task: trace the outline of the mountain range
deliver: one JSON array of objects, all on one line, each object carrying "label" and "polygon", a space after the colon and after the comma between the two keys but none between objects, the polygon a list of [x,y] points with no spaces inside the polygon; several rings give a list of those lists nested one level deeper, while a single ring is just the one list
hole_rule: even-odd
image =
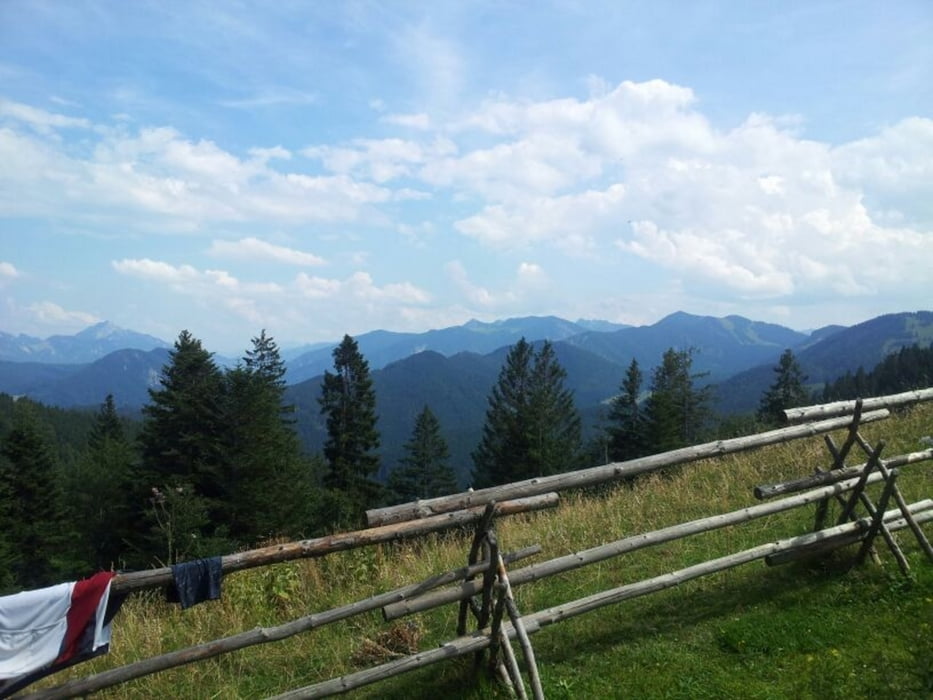
[{"label": "mountain range", "polygon": [[75,364],[90,363],[116,351],[127,349],[148,350],[171,347],[169,343],[152,336],[120,328],[111,323],[105,321],[92,326],[74,335],[55,335],[42,339],[22,334],[14,335],[0,331],[0,361]]},{"label": "mountain range", "polygon": [[[632,327],[595,321],[569,321],[555,317],[518,318],[488,323],[475,321],[459,326],[420,333],[370,332],[355,338],[373,373],[384,464],[393,465],[410,433],[415,417],[427,404],[437,416],[451,449],[452,461],[462,474],[484,421],[487,399],[510,346],[521,337],[538,342],[551,340],[585,423],[591,427],[602,421],[607,402],[616,394],[629,363],[636,358],[644,373],[646,389],[650,384],[651,371],[668,348],[694,348],[693,370],[704,375],[702,382],[716,385],[717,409],[722,414],[754,411],[762,394],[773,381],[773,369],[784,349],[792,349],[813,389],[849,371],[872,368],[889,353],[907,345],[930,346],[933,341],[933,311],[920,311],[885,315],[851,327],[831,326],[805,333],[736,316],[720,318],[676,312],[649,326]],[[97,407],[110,392],[122,410],[134,413],[148,401],[148,389],[158,386],[161,370],[169,359],[169,344],[156,338],[101,323],[73,336],[54,336],[45,340],[0,333],[0,392],[28,396],[47,404],[65,407]],[[283,351],[287,369],[287,399],[297,407],[297,427],[307,449],[319,450],[325,435],[317,401],[323,371],[332,368],[333,343]],[[122,341],[130,345],[113,350]]]}]

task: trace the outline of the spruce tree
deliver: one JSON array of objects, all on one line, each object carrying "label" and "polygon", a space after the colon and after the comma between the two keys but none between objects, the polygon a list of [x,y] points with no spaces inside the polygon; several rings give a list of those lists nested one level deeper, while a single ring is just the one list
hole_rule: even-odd
[{"label": "spruce tree", "polygon": [[387,485],[393,502],[400,503],[450,494],[457,492],[457,479],[447,461],[449,457],[448,445],[441,434],[439,421],[427,405],[417,417],[410,440],[404,445],[405,453],[400,465],[390,473]]},{"label": "spruce tree", "polygon": [[557,359],[553,346],[549,341],[545,341],[536,354],[533,364],[530,423],[532,436],[530,457],[536,473],[528,476],[556,474],[576,468],[582,445],[582,423],[575,406],[572,392],[564,386],[567,374]]},{"label": "spruce tree", "polygon": [[67,566],[62,561],[63,522],[57,463],[51,446],[52,441],[45,433],[36,416],[32,405],[22,398],[16,405],[11,430],[4,436],[0,445],[0,483],[4,484],[0,492],[0,529],[4,534],[8,573],[18,587],[31,588],[51,585]]},{"label": "spruce tree", "polygon": [[263,330],[259,336],[252,339],[252,347],[243,359],[243,364],[226,372],[227,392],[226,421],[228,425],[228,461],[230,465],[230,534],[244,545],[274,535],[295,536],[310,529],[312,498],[310,471],[293,428],[293,406],[284,404],[285,368],[275,341]]},{"label": "spruce tree", "polygon": [[511,348],[490,395],[481,441],[473,454],[473,486],[478,487],[492,486],[572,469],[576,464],[581,446],[581,424],[570,391],[564,388],[565,371],[558,363],[551,344],[546,342],[537,354],[524,337]]},{"label": "spruce tree", "polygon": [[66,476],[66,511],[74,533],[72,548],[75,554],[87,567],[97,569],[122,568],[129,562],[138,565],[146,565],[147,561],[135,561],[140,535],[136,514],[144,502],[145,494],[138,477],[135,451],[125,437],[122,423],[116,412],[112,395],[108,395],[95,417],[95,421],[88,433],[87,448],[83,451],[74,467]]},{"label": "spruce tree", "polygon": [[610,405],[608,435],[608,456],[611,461],[624,461],[644,455],[646,449],[645,418],[639,403],[643,380],[643,375],[637,360],[633,358],[628,368],[620,388],[620,394],[614,397]]},{"label": "spruce tree", "polygon": [[91,448],[97,448],[108,440],[117,441],[124,441],[125,437],[122,423],[116,409],[113,394],[107,394],[104,402],[95,417],[94,422],[88,436],[88,443]]},{"label": "spruce tree", "polygon": [[343,340],[333,351],[334,373],[325,370],[320,400],[321,413],[326,416],[327,436],[324,447],[324,455],[328,466],[323,481],[331,500],[327,519],[334,525],[340,527],[362,523],[363,511],[377,503],[380,496],[380,486],[372,478],[379,468],[379,457],[376,452],[380,443],[375,405],[375,395],[367,361],[360,352],[355,340],[346,334]]},{"label": "spruce tree", "polygon": [[784,421],[783,411],[788,408],[805,405],[809,402],[809,397],[804,385],[807,379],[793,353],[790,349],[786,349],[782,354],[777,365],[774,369],[776,377],[774,382],[761,398],[757,416],[765,424],[778,425]]},{"label": "spruce tree", "polygon": [[225,420],[225,378],[201,343],[186,330],[180,333],[167,365],[163,367],[160,389],[150,389],[150,403],[143,408],[144,420],[139,440],[144,472],[148,480],[150,513],[155,520],[155,534],[163,554],[173,561],[183,556],[200,556],[225,550],[229,545],[226,536],[229,508],[227,500],[229,489],[228,452],[226,442],[228,430]]},{"label": "spruce tree", "polygon": [[694,382],[706,375],[692,373],[692,358],[695,351],[691,348],[679,351],[671,348],[664,353],[661,364],[653,371],[651,393],[645,403],[645,414],[647,423],[648,449],[654,452],[663,452],[694,444],[700,441],[711,417],[710,401],[711,397],[711,387],[696,388]]}]

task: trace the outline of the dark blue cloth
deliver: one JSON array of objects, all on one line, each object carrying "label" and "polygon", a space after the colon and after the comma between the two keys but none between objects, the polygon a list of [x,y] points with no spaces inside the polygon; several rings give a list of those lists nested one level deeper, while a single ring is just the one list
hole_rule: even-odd
[{"label": "dark blue cloth", "polygon": [[182,610],[204,601],[218,599],[221,594],[222,566],[220,556],[175,564],[171,567],[177,596]]}]

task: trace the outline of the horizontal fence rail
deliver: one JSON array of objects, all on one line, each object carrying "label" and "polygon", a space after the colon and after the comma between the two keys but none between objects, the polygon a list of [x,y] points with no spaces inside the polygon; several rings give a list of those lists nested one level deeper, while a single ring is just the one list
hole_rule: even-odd
[{"label": "horizontal fence rail", "polygon": [[[372,526],[408,521],[510,498],[526,497],[550,491],[559,492],[567,489],[586,487],[631,477],[665,467],[738,452],[849,428],[853,424],[849,418],[837,418],[783,428],[743,437],[720,440],[640,458],[581,470],[540,477],[510,484],[367,511],[367,521]],[[861,414],[861,424],[885,419],[891,414],[887,409]]]},{"label": "horizontal fence rail", "polygon": [[[484,516],[484,506],[477,506],[466,510],[441,514],[436,517],[342,533],[306,540],[277,544],[262,548],[224,556],[221,561],[223,574],[303,558],[319,557],[335,552],[415,537],[474,524]],[[121,574],[114,577],[111,590],[125,592],[161,587],[173,583],[171,567]],[[502,516],[556,507],[560,497],[555,493],[544,493],[531,497],[496,503],[495,516]]]},{"label": "horizontal fence rail", "polygon": [[853,414],[859,402],[863,410],[872,410],[884,408],[893,409],[920,402],[933,400],[933,388],[927,388],[878,397],[836,402],[786,409],[783,412],[785,419],[791,423]]}]

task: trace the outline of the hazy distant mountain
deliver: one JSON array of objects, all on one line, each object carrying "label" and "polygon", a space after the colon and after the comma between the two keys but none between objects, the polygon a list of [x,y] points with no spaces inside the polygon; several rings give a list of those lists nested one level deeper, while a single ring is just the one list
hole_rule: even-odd
[{"label": "hazy distant mountain", "polygon": [[[399,333],[381,330],[362,334],[354,338],[373,371],[393,362],[427,350],[450,356],[460,352],[484,354],[513,344],[523,337],[529,341],[540,340],[558,341],[586,331],[584,326],[552,316],[505,319],[489,323],[472,320],[463,325],[419,333]],[[291,384],[322,374],[333,367],[332,350],[336,343],[313,349],[289,361],[287,379]]]},{"label": "hazy distant mountain", "polygon": [[63,364],[79,364],[92,362],[118,350],[133,349],[146,351],[170,347],[167,343],[155,337],[120,328],[108,322],[102,322],[73,335],[55,335],[42,339],[21,334],[16,336],[0,331],[0,360],[23,362],[39,362]]},{"label": "hazy distant mountain", "polygon": [[[21,392],[38,401],[51,405],[66,407],[86,406],[91,407],[99,406],[109,393],[113,394],[117,407],[121,409],[136,409],[149,402],[148,389],[158,386],[162,368],[169,360],[169,350],[164,348],[147,351],[132,349],[118,350],[92,363],[77,367],[65,374],[51,377],[35,384],[29,389]],[[7,366],[20,363],[2,363],[0,369],[6,370]],[[0,390],[10,392],[5,385],[0,385]]]},{"label": "hazy distant mountain", "polygon": [[[373,371],[386,465],[394,464],[418,414],[427,403],[439,418],[461,470],[466,468],[485,414],[487,397],[511,345],[522,336],[532,342],[551,338],[584,420],[591,425],[598,420],[607,400],[617,393],[627,367],[633,357],[640,362],[648,389],[652,371],[668,348],[696,347],[693,370],[710,373],[705,382],[717,383],[721,412],[754,411],[761,395],[773,380],[773,369],[785,348],[792,348],[812,382],[824,382],[861,366],[871,370],[887,353],[913,343],[929,345],[933,339],[933,311],[887,315],[847,329],[828,327],[807,335],[776,325],[757,322],[736,316],[715,318],[676,313],[650,326],[621,328],[606,332],[587,330],[579,324],[552,317],[515,319],[491,323],[473,321],[462,326],[413,335],[376,331],[356,338]],[[153,350],[120,350],[83,365],[0,361],[0,392],[25,395],[56,406],[98,406],[109,392],[114,394],[120,408],[137,409],[148,402],[148,389],[156,385],[170,354],[166,347]],[[317,359],[304,365],[296,375],[316,369],[317,373],[301,382],[289,381],[288,398],[299,407],[298,428],[307,447],[320,450],[324,433],[318,401],[322,371],[333,368],[330,346],[316,348]]]},{"label": "hazy distant mountain", "polygon": [[[796,347],[789,345],[808,379],[808,383],[815,386],[835,379],[850,371],[854,372],[860,367],[870,371],[889,354],[907,346],[929,347],[933,342],[933,311],[914,312],[884,315],[848,328],[829,327],[813,334],[807,341]],[[720,411],[738,413],[756,410],[761,396],[774,381],[774,366],[778,363],[772,362],[743,371],[720,383],[717,389]],[[813,335],[822,338],[813,343]]]},{"label": "hazy distant mountain", "polygon": [[776,357],[786,348],[797,346],[809,336],[779,325],[754,321],[738,316],[719,318],[676,312],[649,326],[624,328],[610,333],[589,332],[569,338],[568,342],[611,361],[627,366],[635,358],[644,371],[657,364],[665,351],[672,347],[677,349],[695,348],[693,368],[698,373],[709,372],[708,381],[717,381]]},{"label": "hazy distant mountain", "polygon": [[606,332],[611,332],[632,327],[630,324],[620,324],[602,320],[594,319],[578,319],[575,323],[582,328],[589,331]]},{"label": "hazy distant mountain", "polygon": [[27,394],[47,384],[53,383],[81,369],[84,365],[53,364],[49,363],[4,361],[0,360],[0,391],[13,395]]}]

